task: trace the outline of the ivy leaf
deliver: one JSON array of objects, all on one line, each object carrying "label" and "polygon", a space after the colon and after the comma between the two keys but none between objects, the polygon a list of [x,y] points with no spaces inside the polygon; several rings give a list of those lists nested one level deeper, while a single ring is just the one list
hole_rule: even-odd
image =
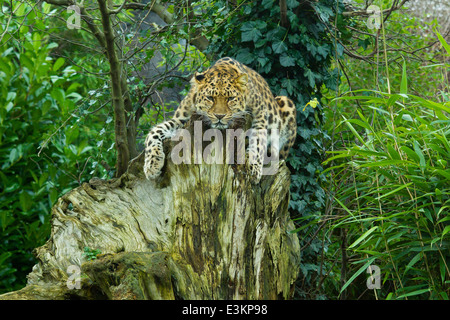
[{"label": "ivy leaf", "polygon": [[287,45],[283,42],[285,41],[276,41],[272,44],[272,48],[274,52],[275,53],[280,54],[286,51],[287,51]]},{"label": "ivy leaf", "polygon": [[244,64],[250,64],[254,61],[254,57],[252,53],[251,52],[250,53],[248,48],[246,48],[244,49],[239,51],[236,56],[236,60]]},{"label": "ivy leaf", "polygon": [[291,95],[294,91],[295,81],[291,79],[283,79],[282,83],[282,87],[287,90],[288,95]]},{"label": "ivy leaf", "polygon": [[251,30],[242,32],[241,37],[242,42],[247,42],[251,41],[256,42],[262,35],[259,30],[255,29],[253,29]]},{"label": "ivy leaf", "polygon": [[286,2],[287,6],[289,9],[293,9],[297,7],[299,6],[297,5],[301,4],[296,0],[287,0]]},{"label": "ivy leaf", "polygon": [[267,9],[268,9],[272,8],[273,4],[273,0],[263,0],[261,4],[262,8]]},{"label": "ivy leaf", "polygon": [[336,51],[338,55],[338,57],[342,57],[343,56],[344,48],[339,42],[336,47]]},{"label": "ivy leaf", "polygon": [[267,25],[268,24],[263,21],[251,21],[243,24],[241,28],[241,39],[244,43],[245,42],[251,41],[256,42],[262,37],[262,32],[260,31],[265,29]]},{"label": "ivy leaf", "polygon": [[329,21],[330,16],[333,16],[333,12],[331,8],[324,5],[320,3],[315,3],[311,6],[313,6],[316,12],[317,13],[318,13],[322,21],[327,22]]},{"label": "ivy leaf", "polygon": [[304,74],[307,78],[310,86],[313,88],[315,86],[315,82],[316,78],[319,78],[315,73],[310,70],[312,69],[306,69],[306,72],[305,70]]},{"label": "ivy leaf", "polygon": [[317,47],[317,53],[324,57],[325,59],[328,56],[329,52],[329,48],[325,45],[323,46],[321,46]]},{"label": "ivy leaf", "polygon": [[256,60],[259,62],[260,66],[260,67],[264,67],[270,60],[268,58],[262,57],[260,57]]},{"label": "ivy leaf", "polygon": [[294,44],[298,44],[300,41],[300,35],[298,34],[289,34],[288,37],[290,43]]},{"label": "ivy leaf", "polygon": [[308,163],[305,169],[312,175],[314,175],[315,171],[316,171],[316,167],[311,163]]},{"label": "ivy leaf", "polygon": [[308,42],[306,45],[307,50],[314,56],[318,55],[317,54],[317,48],[315,44]]},{"label": "ivy leaf", "polygon": [[286,54],[284,54],[280,56],[280,64],[284,67],[286,67],[295,66],[295,59],[291,57]]}]

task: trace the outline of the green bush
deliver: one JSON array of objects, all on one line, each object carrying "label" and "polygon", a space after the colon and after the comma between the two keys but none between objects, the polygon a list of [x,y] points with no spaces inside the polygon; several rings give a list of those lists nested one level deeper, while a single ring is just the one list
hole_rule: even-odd
[{"label": "green bush", "polygon": [[[78,68],[68,65],[64,59],[52,57],[52,53],[58,45],[54,42],[49,41],[47,33],[39,30],[44,28],[42,13],[21,2],[16,2],[14,6],[15,14],[7,24],[9,15],[0,16],[0,25],[9,27],[6,31],[0,30],[3,37],[0,42],[0,161],[0,293],[19,289],[25,285],[26,277],[35,262],[31,251],[45,242],[50,233],[50,208],[60,195],[77,186],[94,172],[101,176],[105,176],[105,170],[97,166],[99,147],[92,140],[104,124],[97,125],[98,131],[82,127],[77,122],[90,104],[82,97],[87,94],[81,85],[85,79],[77,73]],[[6,13],[12,9],[4,5],[3,9]]]},{"label": "green bush", "polygon": [[[450,154],[449,134],[450,130],[448,88],[445,75],[448,65],[445,61],[450,53],[448,45],[440,35],[436,33],[447,54],[427,50],[436,39],[416,34],[418,28],[427,29],[412,19],[406,20],[397,15],[398,21],[389,25],[390,38],[398,30],[404,30],[406,23],[412,31],[400,32],[406,36],[388,43],[394,50],[383,56],[390,62],[368,67],[367,62],[347,60],[345,64],[346,78],[340,88],[342,96],[330,101],[326,126],[334,137],[328,147],[330,156],[324,164],[329,183],[326,189],[329,199],[325,214],[327,226],[321,236],[332,243],[324,254],[324,264],[331,266],[324,281],[324,289],[332,296],[347,299],[367,298],[388,299],[447,299],[450,291],[449,252],[450,210],[450,172],[448,161]],[[379,266],[381,275],[381,290],[367,290],[367,269],[369,265]],[[404,56],[403,47],[405,43],[414,48],[415,56]],[[389,90],[399,93],[391,94],[383,92]],[[368,54],[364,47],[360,55]],[[385,75],[389,75],[390,83],[386,80]],[[361,88],[380,88],[372,90]]]},{"label": "green bush", "polygon": [[382,298],[413,298],[447,299],[450,292],[450,272],[448,262],[450,258],[450,163],[450,137],[449,103],[439,103],[411,95],[374,92],[371,96],[350,96],[339,98],[344,101],[359,99],[364,108],[371,111],[368,117],[359,112],[359,118],[342,120],[341,126],[345,126],[353,133],[356,142],[343,150],[335,151],[328,162],[344,159],[349,160],[327,169],[334,172],[335,183],[343,186],[335,189],[334,199],[339,205],[341,213],[333,223],[332,229],[346,228],[348,236],[348,254],[353,256],[352,275],[340,291],[350,286],[358,275],[365,271],[370,264],[380,266],[382,276],[382,288],[377,294]]}]

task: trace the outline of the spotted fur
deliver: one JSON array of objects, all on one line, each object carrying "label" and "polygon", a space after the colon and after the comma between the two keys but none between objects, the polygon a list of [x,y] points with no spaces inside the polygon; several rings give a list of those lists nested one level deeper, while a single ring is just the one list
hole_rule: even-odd
[{"label": "spotted fur", "polygon": [[154,178],[160,175],[164,163],[163,140],[170,137],[189,120],[193,112],[201,115],[211,128],[226,129],[236,120],[250,114],[252,118],[252,133],[249,140],[248,155],[248,164],[253,183],[257,183],[261,180],[264,154],[272,139],[266,135],[270,130],[278,129],[280,133],[279,150],[280,159],[286,159],[290,149],[294,143],[296,135],[296,111],[294,103],[288,98],[284,96],[274,97],[267,83],[261,75],[246,66],[231,58],[222,58],[203,73],[196,73],[191,80],[191,89],[181,103],[172,119],[156,126],[149,133],[145,142],[145,157],[144,172],[147,178]]}]

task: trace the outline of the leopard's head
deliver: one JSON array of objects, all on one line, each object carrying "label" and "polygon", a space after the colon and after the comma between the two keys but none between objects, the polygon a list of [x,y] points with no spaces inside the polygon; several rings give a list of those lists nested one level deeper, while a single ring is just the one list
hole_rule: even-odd
[{"label": "leopard's head", "polygon": [[196,73],[192,80],[192,85],[197,88],[193,97],[193,102],[197,112],[203,116],[203,118],[209,122],[212,128],[225,129],[229,127],[235,119],[242,118],[246,115],[246,103],[248,75],[238,70],[227,65],[217,65],[208,69],[202,73]]}]

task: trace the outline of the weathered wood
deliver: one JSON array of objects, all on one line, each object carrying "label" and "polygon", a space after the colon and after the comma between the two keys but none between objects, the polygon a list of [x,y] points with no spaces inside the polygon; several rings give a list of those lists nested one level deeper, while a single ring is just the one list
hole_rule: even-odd
[{"label": "weathered wood", "polygon": [[[275,175],[264,177],[258,186],[251,186],[245,165],[174,164],[168,156],[163,175],[154,181],[146,180],[142,172],[143,158],[142,154],[131,163],[127,172],[118,179],[107,180],[94,179],[62,196],[52,208],[52,232],[48,242],[34,251],[39,262],[28,276],[28,286],[21,290],[0,296],[0,299],[68,299],[73,298],[104,299],[288,299],[292,294],[293,284],[297,277],[300,258],[299,242],[296,234],[288,233],[295,228],[288,214],[290,172],[283,163]],[[85,247],[101,250],[102,254],[95,260],[88,261],[83,253]],[[81,289],[69,289],[66,284],[68,279],[79,280]],[[77,275],[69,266],[81,267],[80,279]],[[165,146],[169,152],[174,143]]]}]

